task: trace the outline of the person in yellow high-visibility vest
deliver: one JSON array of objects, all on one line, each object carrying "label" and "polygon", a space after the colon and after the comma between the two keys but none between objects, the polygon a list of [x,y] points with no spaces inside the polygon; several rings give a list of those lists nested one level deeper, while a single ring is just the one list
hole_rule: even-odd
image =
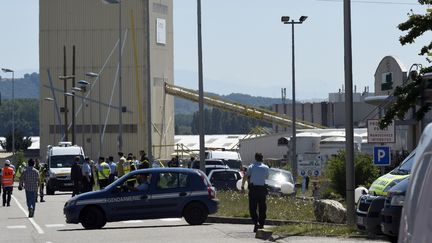
[{"label": "person in yellow high-visibility vest", "polygon": [[97,168],[98,170],[98,177],[100,189],[102,189],[106,187],[108,185],[110,172],[110,168],[109,164],[105,162],[105,158],[101,157],[100,156]]},{"label": "person in yellow high-visibility vest", "polygon": [[[133,158],[130,156],[128,156],[126,160],[127,161],[123,163],[123,168],[124,174],[126,174],[132,171],[136,170],[135,166],[133,162]],[[129,179],[127,182],[128,186],[132,188],[134,187],[136,180],[134,179]]]}]

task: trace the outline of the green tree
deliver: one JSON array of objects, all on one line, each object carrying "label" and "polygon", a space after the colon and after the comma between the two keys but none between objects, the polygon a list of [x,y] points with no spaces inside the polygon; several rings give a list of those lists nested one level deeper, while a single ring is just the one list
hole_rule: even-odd
[{"label": "green tree", "polygon": [[[432,88],[432,85],[422,78],[422,74],[432,72],[432,68],[431,66],[425,67],[420,70],[420,75],[414,75],[411,82],[406,85],[400,87],[396,87],[393,95],[396,97],[396,100],[386,112],[385,116],[380,120],[380,127],[383,128],[390,124],[395,117],[396,117],[402,120],[409,109],[418,104],[419,96],[420,98],[425,87]],[[402,45],[411,44],[417,39],[427,32],[432,31],[432,12],[427,12],[424,14],[416,14],[411,11],[408,15],[408,20],[403,23],[399,24],[398,28],[402,31],[406,31],[407,33],[399,38],[399,40]],[[419,109],[415,111],[415,116],[416,120],[421,120],[424,116],[431,108],[431,103],[423,103]],[[419,55],[422,56],[426,56],[426,60],[430,63],[432,62],[427,56],[431,54],[432,46],[432,42],[430,42],[421,48]],[[417,0],[422,5],[432,4],[432,0]]]},{"label": "green tree", "polygon": [[[346,154],[345,151],[340,151],[337,155],[332,157],[327,163],[326,174],[331,181],[331,188],[344,197],[345,197],[346,193],[346,165],[345,158]],[[355,154],[355,186],[362,186],[369,187],[374,180],[379,177],[379,168],[373,165],[371,156],[360,153]]]}]

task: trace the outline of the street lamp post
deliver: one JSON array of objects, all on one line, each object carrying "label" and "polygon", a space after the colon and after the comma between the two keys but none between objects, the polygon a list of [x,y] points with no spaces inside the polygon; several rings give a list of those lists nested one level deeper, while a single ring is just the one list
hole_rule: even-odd
[{"label": "street lamp post", "polygon": [[297,170],[296,137],[296,108],[295,87],[295,51],[294,46],[295,48],[294,35],[294,26],[297,24],[302,24],[307,18],[307,16],[301,16],[298,21],[291,20],[290,22],[290,16],[282,16],[281,18],[281,22],[285,24],[291,24],[292,26],[292,139],[291,143],[292,147],[292,157],[294,181],[296,180],[297,176]]},{"label": "street lamp post", "polygon": [[82,80],[78,81],[79,85],[80,85],[79,90],[82,94],[81,109],[82,109],[81,114],[82,114],[81,119],[81,127],[82,141],[82,145],[80,146],[84,147],[85,145],[85,141],[84,137],[85,131],[84,126],[85,128],[84,119],[85,114],[84,109],[85,108],[84,93],[85,93],[87,89],[87,85],[89,85],[89,82],[85,80]]},{"label": "street lamp post", "polygon": [[[72,104],[72,140],[73,140],[72,144],[76,144],[74,143],[75,141],[75,131],[76,133],[75,126],[75,106],[74,101]],[[72,92],[67,92],[63,94],[66,96],[68,96],[72,97],[73,100],[75,99],[75,90],[70,91]]]},{"label": "street lamp post", "polygon": [[[121,9],[122,1],[120,0],[101,0],[105,3],[110,4],[118,4],[119,13],[118,26],[119,34],[118,32],[119,37],[118,54],[119,69],[118,73],[119,89],[119,112],[118,114],[119,118],[118,139],[118,149],[119,151],[123,151],[123,136],[123,129],[122,114],[123,110],[122,97],[122,60],[121,56],[122,38],[122,29],[121,18],[122,20],[121,13]],[[147,135],[151,137],[151,134]]]},{"label": "street lamp post", "polygon": [[65,76],[60,76],[58,77],[59,79],[64,81],[64,120],[65,134],[63,140],[63,141],[67,141],[68,139],[68,116],[67,99],[67,94],[66,96],[67,90],[67,86],[66,82],[68,79],[72,79],[75,77],[72,75],[69,75]]},{"label": "street lamp post", "polygon": [[[98,125],[99,143],[99,149],[98,158],[102,153],[102,133],[101,116],[102,118],[101,111],[101,84],[99,79],[99,81],[98,88],[99,86],[98,94],[99,92],[98,99]],[[88,77],[93,79],[95,82],[99,75],[100,74],[92,72],[87,72],[85,75]],[[91,120],[91,133],[93,137],[93,123]],[[91,88],[90,91],[88,92],[91,92]],[[92,106],[91,104],[90,109]]]},{"label": "street lamp post", "polygon": [[202,41],[201,18],[201,0],[197,0],[197,17],[198,51],[198,62],[199,84],[199,127],[199,135],[200,149],[199,153],[200,161],[200,169],[205,173],[205,135],[204,112],[204,97],[203,76],[202,45]]},{"label": "street lamp post", "polygon": [[15,103],[14,86],[14,71],[11,69],[6,68],[2,68],[2,71],[6,73],[12,73],[12,150],[13,156],[15,153]]}]

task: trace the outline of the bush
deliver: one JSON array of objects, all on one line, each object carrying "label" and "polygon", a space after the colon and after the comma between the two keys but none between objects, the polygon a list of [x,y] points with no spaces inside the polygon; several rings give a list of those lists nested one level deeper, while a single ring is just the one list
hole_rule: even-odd
[{"label": "bush", "polygon": [[[344,197],[346,196],[346,172],[345,151],[340,151],[337,155],[332,157],[327,163],[326,173],[331,181],[331,188]],[[378,167],[374,166],[372,162],[372,157],[368,155],[360,153],[355,153],[355,187],[360,186],[364,186],[368,188],[375,179],[379,177],[380,173]]]}]

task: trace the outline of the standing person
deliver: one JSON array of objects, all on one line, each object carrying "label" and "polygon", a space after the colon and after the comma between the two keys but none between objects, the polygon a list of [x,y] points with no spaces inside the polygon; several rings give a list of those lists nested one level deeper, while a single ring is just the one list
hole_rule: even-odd
[{"label": "standing person", "polygon": [[98,168],[97,166],[98,174],[98,178],[100,189],[104,189],[108,184],[108,182],[109,176],[111,172],[109,164],[105,162],[105,161],[104,157],[100,157],[98,163]]},{"label": "standing person", "polygon": [[108,182],[110,185],[113,181],[114,183],[115,178],[117,174],[117,166],[115,162],[114,163],[114,159],[113,156],[109,156],[108,160],[108,164],[110,168],[110,172],[108,180]]},{"label": "standing person", "polygon": [[179,157],[177,156],[173,158],[168,162],[168,167],[179,167]]},{"label": "standing person", "polygon": [[187,165],[187,168],[192,168],[193,165],[195,160],[195,157],[192,156],[190,159],[190,160]]},{"label": "standing person", "polygon": [[93,185],[91,181],[92,179],[92,171],[89,157],[86,157],[83,164],[82,169],[82,186],[83,186],[82,190],[83,192],[87,192],[92,191],[92,187]]},{"label": "standing person", "polygon": [[150,161],[148,157],[146,156],[146,152],[143,150],[141,150],[140,153],[140,163],[139,168],[141,169],[150,168],[150,164],[149,160]]},{"label": "standing person", "polygon": [[73,188],[72,197],[79,194],[81,190],[81,185],[83,173],[82,175],[82,169],[79,163],[81,159],[78,155],[74,159],[73,166],[72,164],[71,171],[71,179],[73,183]]},{"label": "standing person", "polygon": [[[35,163],[34,167],[39,173],[41,168],[41,167],[39,159],[36,158],[35,161],[34,159]],[[36,195],[36,204],[38,201],[37,196],[39,195]],[[40,188],[39,189],[38,187],[38,193],[40,190]],[[39,183],[39,188],[40,186],[40,185]]]},{"label": "standing person", "polygon": [[[244,193],[244,185],[247,179],[248,181],[249,195],[249,212],[251,216],[252,220],[254,224],[254,232],[256,232],[259,228],[263,228],[265,223],[267,207],[266,203],[266,199],[268,192],[265,183],[269,173],[269,167],[263,163],[263,157],[262,153],[255,153],[255,160],[248,168],[246,172],[246,176],[243,177],[241,189]],[[257,214],[257,207],[258,209],[259,214]]]},{"label": "standing person", "polygon": [[39,171],[40,175],[39,190],[40,202],[45,202],[44,197],[44,190],[46,177],[49,172],[49,169],[48,164],[44,163],[46,164],[41,165],[41,169]]},{"label": "standing person", "polygon": [[123,176],[124,174],[125,176],[124,167],[125,162],[126,164],[126,159],[123,157],[122,156],[119,160],[118,164],[117,165],[117,175],[119,178]]},{"label": "standing person", "polygon": [[1,182],[3,190],[3,198],[2,196],[3,202],[3,207],[7,206],[8,207],[10,206],[11,196],[13,189],[13,185],[14,177],[15,173],[13,168],[12,168],[9,160],[7,160],[3,169],[2,170],[1,177]]},{"label": "standing person", "polygon": [[28,160],[28,166],[23,172],[20,178],[19,187],[18,189],[20,190],[24,187],[26,195],[27,207],[28,207],[29,215],[30,219],[34,216],[36,200],[39,184],[39,172],[34,168],[35,162],[33,159],[29,159],[31,160]]}]

